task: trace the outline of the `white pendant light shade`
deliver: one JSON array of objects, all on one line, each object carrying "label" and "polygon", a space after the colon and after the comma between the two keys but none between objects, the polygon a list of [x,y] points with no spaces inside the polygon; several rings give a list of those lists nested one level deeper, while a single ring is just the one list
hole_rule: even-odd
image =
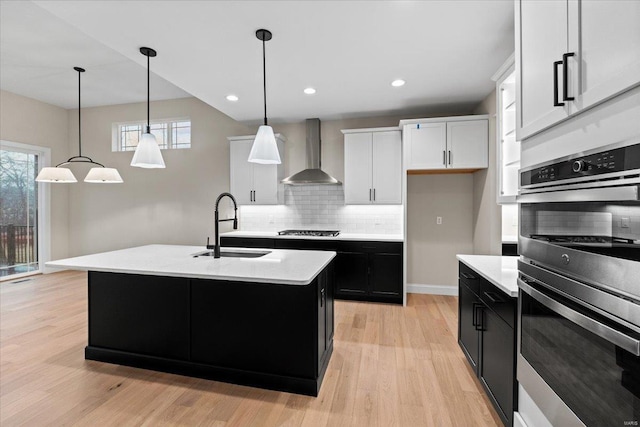
[{"label": "white pendant light shade", "polygon": [[123,181],[116,168],[97,167],[93,167],[89,172],[85,178],[83,182],[94,183],[122,183]]},{"label": "white pendant light shade", "polygon": [[137,146],[131,162],[131,166],[143,168],[164,168],[166,167],[159,147],[153,134],[149,133],[144,133],[141,138]]},{"label": "white pendant light shade", "polygon": [[40,172],[36,178],[36,182],[63,183],[73,183],[78,182],[70,169],[62,167],[44,167]]},{"label": "white pendant light shade", "polygon": [[274,133],[272,127],[267,125],[261,125],[258,131],[248,158],[248,162],[263,164],[280,164],[281,160],[278,149]]}]

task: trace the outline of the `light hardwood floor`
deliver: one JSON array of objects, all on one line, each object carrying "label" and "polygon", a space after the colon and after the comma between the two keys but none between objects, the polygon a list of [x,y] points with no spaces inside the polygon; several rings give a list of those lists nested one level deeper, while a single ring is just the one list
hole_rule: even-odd
[{"label": "light hardwood floor", "polygon": [[383,304],[336,301],[334,351],[320,393],[317,398],[198,379],[84,360],[83,353],[87,338],[87,299],[86,273],[62,272],[33,278],[26,282],[0,284],[1,317],[0,322],[0,422],[2,426],[84,425],[89,426],[161,425],[258,426],[461,426],[497,426],[502,425],[457,344],[457,297],[410,294],[407,307]]}]

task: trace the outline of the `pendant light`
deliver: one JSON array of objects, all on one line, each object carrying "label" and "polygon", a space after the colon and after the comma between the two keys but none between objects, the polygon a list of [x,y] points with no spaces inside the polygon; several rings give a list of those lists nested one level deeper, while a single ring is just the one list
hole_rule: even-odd
[{"label": "pendant light", "polygon": [[154,49],[146,47],[141,47],[140,52],[147,57],[147,121],[146,132],[142,134],[141,138],[137,146],[131,162],[131,166],[145,168],[166,168],[158,143],[150,130],[150,67],[149,65],[150,57],[154,57],[158,54]]},{"label": "pendant light", "polygon": [[280,164],[281,161],[272,127],[267,124],[266,84],[266,67],[265,42],[272,39],[272,33],[265,29],[260,29],[256,31],[256,37],[262,41],[263,49],[263,83],[264,105],[264,124],[259,127],[258,131],[249,155],[248,160],[250,162],[264,164]]},{"label": "pendant light", "polygon": [[74,70],[78,72],[78,132],[79,155],[70,158],[66,161],[59,164],[54,167],[44,167],[36,177],[36,181],[40,182],[61,183],[73,183],[77,181],[71,170],[62,166],[74,163],[88,163],[99,166],[91,168],[84,181],[91,183],[122,183],[123,181],[116,168],[108,168],[86,156],[82,156],[81,143],[81,73],[85,72],[85,69],[78,67],[74,67]]}]

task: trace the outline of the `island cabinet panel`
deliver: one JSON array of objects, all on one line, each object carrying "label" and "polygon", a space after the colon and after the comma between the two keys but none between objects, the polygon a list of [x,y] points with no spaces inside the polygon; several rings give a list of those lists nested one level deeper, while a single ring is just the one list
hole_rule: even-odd
[{"label": "island cabinet panel", "polygon": [[95,360],[289,392],[317,396],[333,350],[334,312],[333,292],[335,272],[332,260],[308,285],[297,285],[170,277],[89,271],[89,343],[85,350],[85,359]]},{"label": "island cabinet panel", "polygon": [[159,356],[183,360],[189,359],[189,279],[179,278],[117,273],[89,272],[88,280],[89,328],[89,346],[153,356]]},{"label": "island cabinet panel", "polygon": [[315,296],[317,285],[296,286],[224,281],[213,283],[207,280],[192,280],[191,300],[192,304],[191,321],[193,326],[191,336],[191,353],[193,361],[229,368],[256,371],[280,375],[312,378],[316,376],[315,334],[311,333],[316,327]]}]

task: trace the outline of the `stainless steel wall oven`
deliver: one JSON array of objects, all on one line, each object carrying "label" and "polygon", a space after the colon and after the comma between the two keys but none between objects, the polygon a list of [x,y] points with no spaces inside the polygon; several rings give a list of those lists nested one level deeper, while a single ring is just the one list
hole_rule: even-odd
[{"label": "stainless steel wall oven", "polygon": [[622,426],[639,425],[640,417],[640,141],[633,141],[559,159],[522,170],[520,174],[520,225],[519,248],[522,256],[519,262],[519,336],[518,381],[552,425]]}]

